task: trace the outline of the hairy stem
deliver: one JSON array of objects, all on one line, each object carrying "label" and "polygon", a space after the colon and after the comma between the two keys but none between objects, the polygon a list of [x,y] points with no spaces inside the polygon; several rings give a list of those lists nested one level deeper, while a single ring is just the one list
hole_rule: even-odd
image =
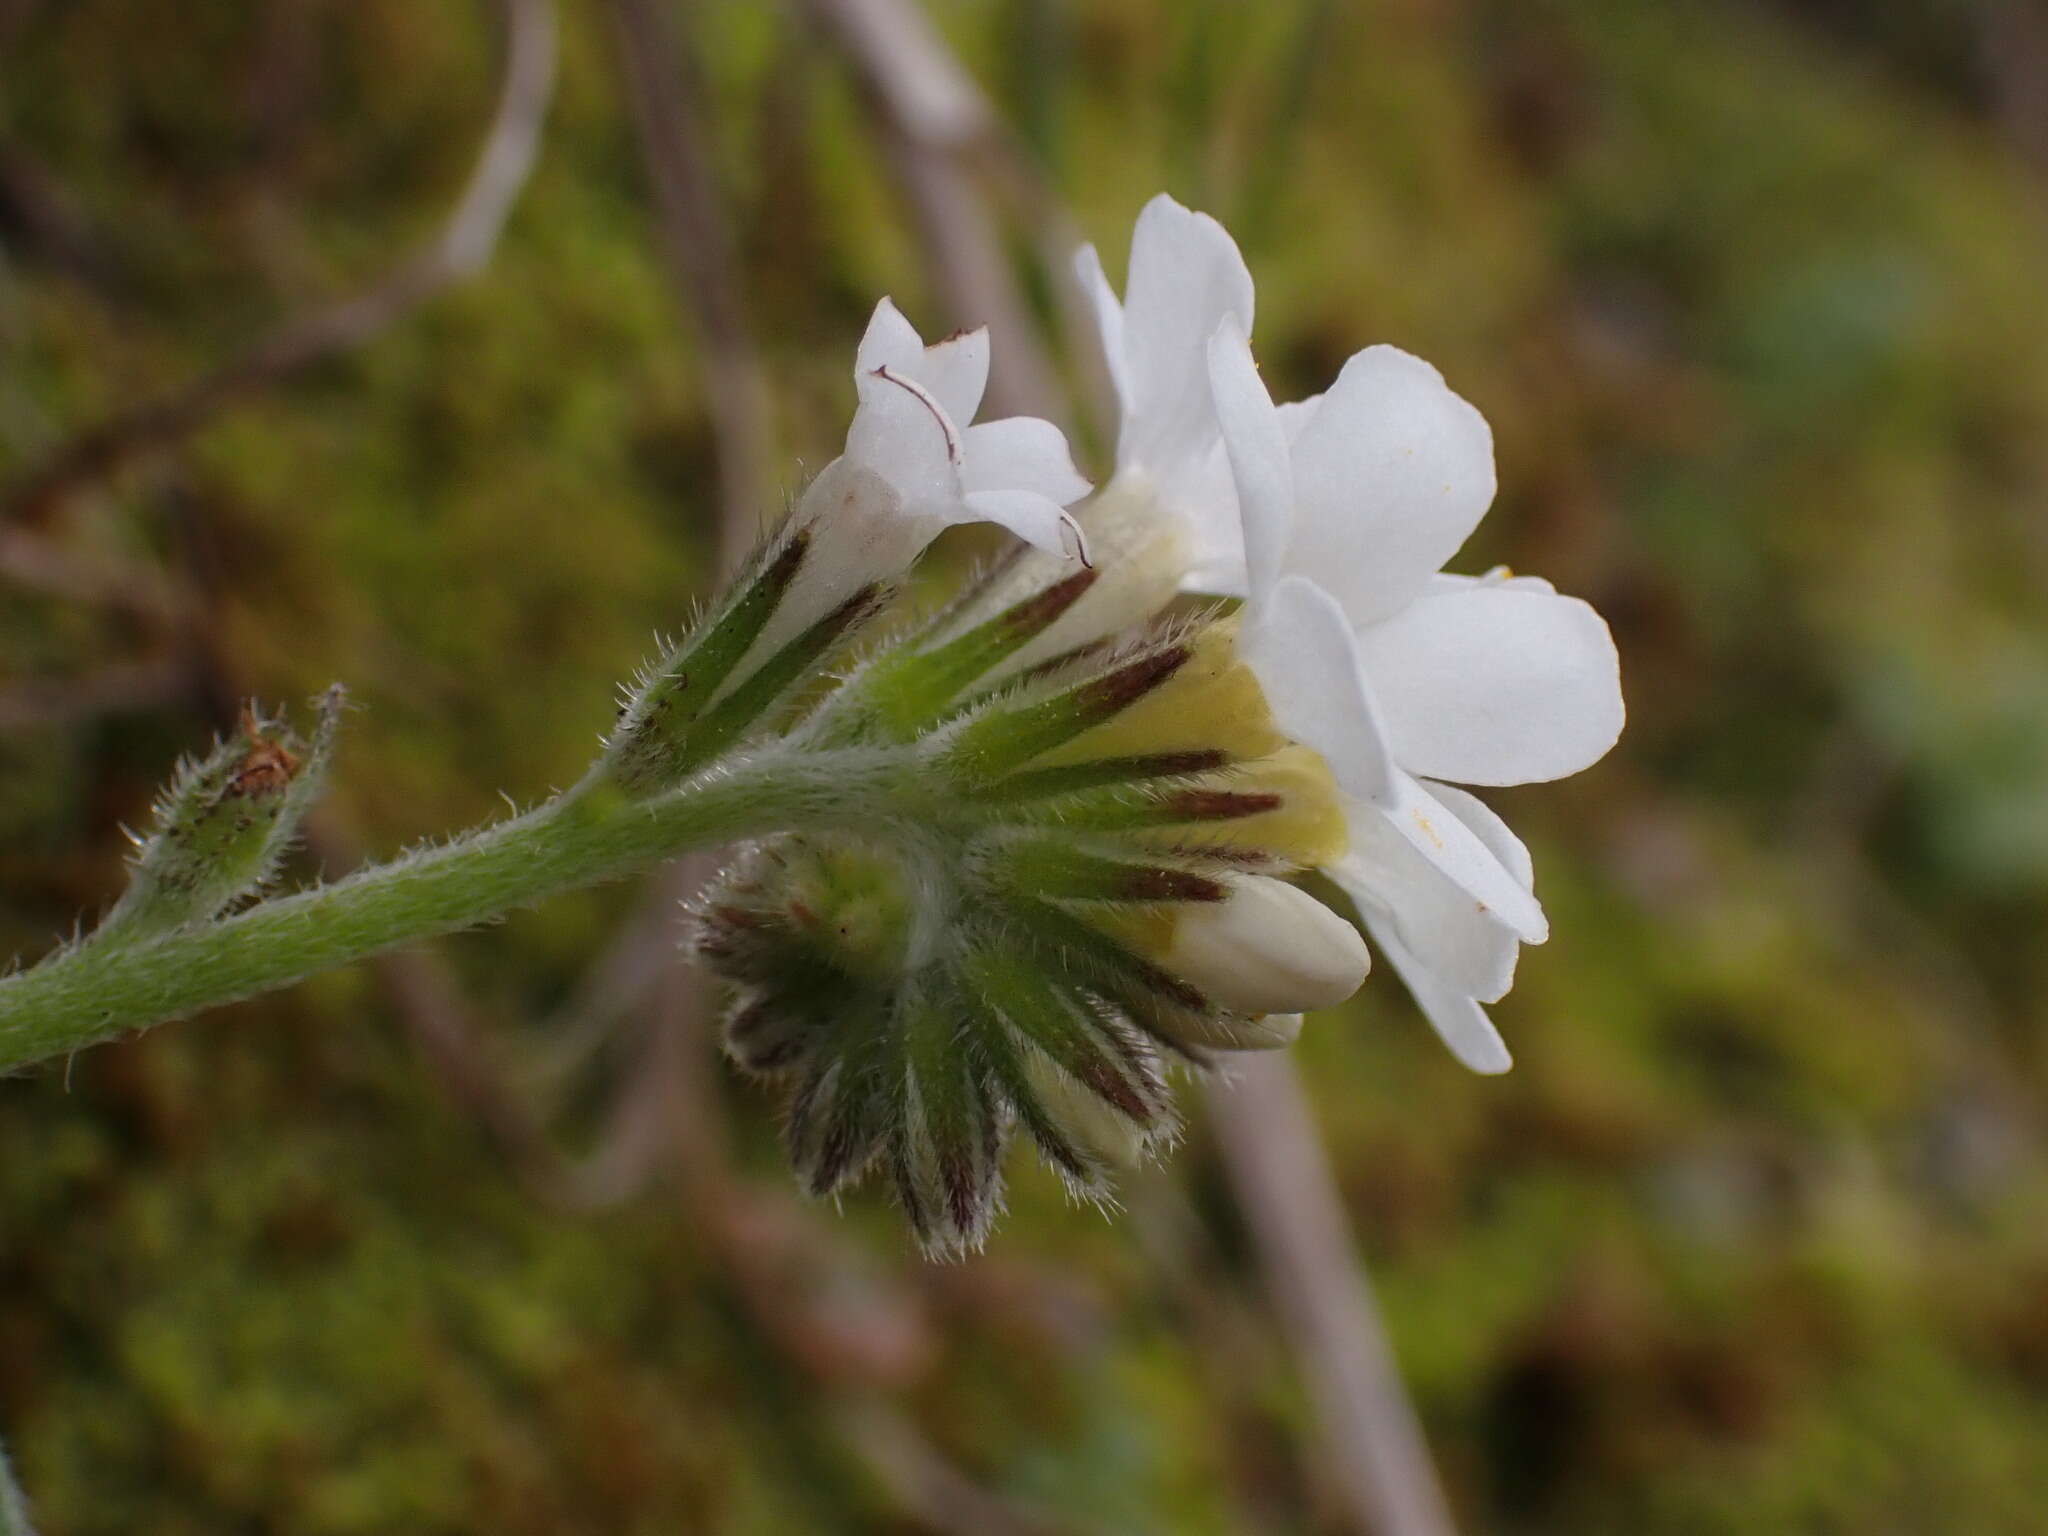
[{"label": "hairy stem", "polygon": [[864,752],[768,756],[728,763],[658,798],[635,801],[596,784],[443,846],[362,871],[343,881],[261,904],[237,916],[135,946],[103,950],[88,941],[0,984],[0,1072],[9,1071],[137,1029],[271,990],[403,944],[479,924],[553,893],[622,877],[683,853],[749,836],[875,814],[878,792],[902,778],[901,769]]}]

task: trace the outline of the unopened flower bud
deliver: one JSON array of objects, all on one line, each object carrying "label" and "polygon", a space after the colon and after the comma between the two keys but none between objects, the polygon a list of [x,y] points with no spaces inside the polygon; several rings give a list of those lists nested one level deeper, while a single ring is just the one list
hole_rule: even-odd
[{"label": "unopened flower bud", "polygon": [[335,687],[322,700],[320,723],[310,746],[279,722],[266,720],[245,705],[236,731],[204,759],[186,763],[155,807],[155,830],[139,844],[129,888],[94,935],[95,942],[134,942],[215,917],[264,884],[274,872],[319,786],[338,724],[344,694]]},{"label": "unopened flower bud", "polygon": [[1179,911],[1160,963],[1226,1008],[1253,1015],[1289,1014],[1332,1006],[1348,998],[1364,980],[1371,963],[1366,946],[1354,927],[1303,891],[1280,880],[1262,876],[1239,876],[1228,880],[1228,893],[1223,901],[1189,905]]}]

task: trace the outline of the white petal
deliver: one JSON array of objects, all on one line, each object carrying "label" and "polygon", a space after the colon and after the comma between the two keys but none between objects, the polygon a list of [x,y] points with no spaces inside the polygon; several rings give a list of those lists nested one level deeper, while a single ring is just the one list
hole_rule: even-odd
[{"label": "white petal", "polygon": [[1216,430],[1204,357],[1207,341],[1223,318],[1233,315],[1248,334],[1253,318],[1253,283],[1234,242],[1216,219],[1190,211],[1162,194],[1145,205],[1134,228],[1122,323],[1125,414],[1118,446],[1118,467],[1140,465],[1165,476],[1183,464],[1202,461],[1214,443]]},{"label": "white petal", "polygon": [[906,504],[894,484],[850,453],[832,461],[803,492],[794,515],[808,531],[812,543],[792,583],[761,632],[727,679],[726,689],[750,675],[760,662],[872,582],[890,580],[908,568],[948,520],[924,515]]},{"label": "white petal", "polygon": [[1375,800],[1390,797],[1398,774],[1387,753],[1385,732],[1377,718],[1371,690],[1358,664],[1353,631],[1333,598],[1305,578],[1287,577],[1278,582],[1263,604],[1246,614],[1238,645],[1240,655],[1258,678],[1277,725],[1290,736],[1320,753],[1340,786],[1361,799]]},{"label": "white petal", "polygon": [[1086,552],[1077,524],[1055,501],[1029,490],[1002,489],[968,492],[964,498],[964,509],[969,518],[998,524],[1035,547],[1062,558],[1077,558]]},{"label": "white petal", "polygon": [[[1415,778],[1397,769],[1389,793],[1368,802],[1352,802],[1348,823],[1351,844],[1341,863],[1344,879],[1378,890],[1382,871],[1408,868],[1405,856],[1412,851],[1463,892],[1475,912],[1492,917],[1527,943],[1542,943],[1548,935],[1547,922],[1532,892],[1457,812],[1444,805]],[[1411,943],[1419,943],[1420,929],[1409,932]]]},{"label": "white petal", "polygon": [[1373,941],[1415,998],[1418,1006],[1448,1048],[1465,1067],[1479,1074],[1496,1075],[1510,1070],[1512,1057],[1484,1010],[1473,999],[1444,984],[1404,948],[1383,922],[1367,919]]},{"label": "white petal", "polygon": [[1477,797],[1453,785],[1427,782],[1425,787],[1447,808],[1462,820],[1524,888],[1534,891],[1534,862],[1526,846],[1497,813]]},{"label": "white petal", "polygon": [[856,378],[859,403],[848,432],[845,458],[872,471],[891,485],[906,506],[921,515],[943,515],[958,500],[961,446],[957,429],[922,386],[896,373],[886,364]]},{"label": "white petal", "polygon": [[905,375],[914,371],[924,352],[921,337],[888,296],[877,303],[856,353],[855,374],[857,380],[883,366]]},{"label": "white petal", "polygon": [[1510,989],[1520,948],[1518,937],[1416,847],[1390,827],[1377,809],[1354,805],[1351,816],[1352,846],[1327,872],[1353,897],[1363,915],[1380,917],[1433,974],[1464,995],[1488,1001],[1498,999]]},{"label": "white petal", "polygon": [[958,333],[924,349],[912,365],[909,375],[925,386],[957,425],[964,427],[973,420],[985,391],[990,365],[990,341],[986,326]]},{"label": "white petal", "polygon": [[970,426],[963,435],[963,484],[969,492],[1014,489],[1030,490],[1065,507],[1087,495],[1091,484],[1075,469],[1064,433],[1050,422],[1030,417],[1013,417]]},{"label": "white petal", "polygon": [[1393,757],[1414,774],[1466,783],[1501,785],[1551,780],[1576,773],[1600,759],[1616,742],[1624,721],[1618,658],[1608,627],[1583,601],[1510,583],[1480,584],[1458,589],[1437,589],[1359,635],[1359,651],[1391,733]]},{"label": "white petal", "polygon": [[1160,963],[1229,1009],[1253,1015],[1288,1014],[1334,1006],[1352,995],[1368,974],[1371,956],[1354,926],[1298,888],[1266,876],[1239,876],[1227,880],[1228,896],[1215,903],[1189,903],[1176,918],[1173,940]]},{"label": "white petal", "polygon": [[1303,427],[1292,449],[1297,510],[1286,569],[1311,576],[1334,594],[1356,624],[1372,623],[1403,607],[1465,540],[1484,514],[1495,491],[1491,433],[1479,412],[1447,388],[1435,368],[1397,349],[1380,345],[1354,355]]},{"label": "white petal", "polygon": [[1526,883],[1526,852],[1497,854],[1488,844],[1498,836],[1490,825],[1485,836],[1394,762],[1372,687],[1359,664],[1355,638],[1332,597],[1301,576],[1282,577],[1263,609],[1248,615],[1239,640],[1239,653],[1258,678],[1276,722],[1289,736],[1322,754],[1338,785],[1354,800],[1348,861],[1356,861],[1368,885],[1375,865],[1394,862],[1412,850],[1465,893],[1477,911],[1489,913],[1528,943],[1541,943],[1548,927]]},{"label": "white petal", "polygon": [[1282,403],[1277,408],[1287,442],[1291,448],[1320,407],[1324,397],[1321,393],[1295,402]]},{"label": "white petal", "polygon": [[1278,578],[1292,520],[1293,486],[1288,445],[1282,421],[1260,377],[1245,334],[1233,317],[1226,317],[1208,343],[1207,366],[1218,420],[1236,486],[1248,597],[1255,606],[1263,602]]},{"label": "white petal", "polygon": [[1123,410],[1128,415],[1130,394],[1125,363],[1122,307],[1105,274],[1098,252],[1091,243],[1077,250],[1074,259],[1075,273],[1094,315],[1107,369]]},{"label": "white petal", "polygon": [[1432,577],[1424,590],[1430,593],[1466,590],[1475,587],[1504,587],[1515,590],[1528,590],[1554,593],[1556,589],[1552,583],[1540,577],[1516,574],[1506,565],[1499,565],[1476,577],[1443,572]]},{"label": "white petal", "polygon": [[1249,592],[1239,503],[1230,464],[1220,441],[1212,441],[1203,456],[1183,461],[1159,481],[1160,501],[1180,523],[1185,543],[1186,570],[1181,585],[1181,591],[1243,597]]}]

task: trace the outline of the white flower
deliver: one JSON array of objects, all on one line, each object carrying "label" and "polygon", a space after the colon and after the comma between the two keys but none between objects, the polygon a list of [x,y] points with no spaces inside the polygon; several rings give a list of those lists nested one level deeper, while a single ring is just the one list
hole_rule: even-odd
[{"label": "white flower", "polygon": [[800,500],[793,524],[813,545],[756,649],[768,655],[868,584],[898,575],[948,526],[977,521],[996,523],[1039,549],[1070,559],[1085,552],[1080,532],[1064,508],[1087,494],[1091,485],[1074,467],[1064,435],[1051,422],[1024,416],[971,425],[987,384],[990,353],[986,328],[956,334],[929,347],[887,297],[879,302],[858,348],[854,372],[858,403],[843,452],[818,475]]},{"label": "white flower", "polygon": [[1168,520],[1179,584],[1184,590],[1242,593],[1243,569],[1235,488],[1223,452],[1207,377],[1205,345],[1220,323],[1232,318],[1248,335],[1254,307],[1253,281],[1233,240],[1220,223],[1161,194],[1146,204],[1133,229],[1124,303],[1119,304],[1092,244],[1076,253],[1076,272],[1093,307],[1120,411],[1115,478],[1104,499],[1144,500],[1150,520]]},{"label": "white flower", "polygon": [[1226,319],[1208,345],[1211,386],[1239,497],[1248,602],[1240,644],[1283,729],[1322,754],[1347,798],[1351,848],[1326,871],[1354,897],[1370,932],[1452,1050],[1475,1071],[1505,1071],[1510,1057],[1481,1006],[1510,987],[1518,945],[1548,936],[1526,849],[1482,802],[1449,784],[1507,785],[1561,778],[1593,764],[1615,743],[1624,720],[1617,657],[1607,626],[1589,606],[1529,577],[1450,577],[1439,570],[1485,514],[1495,491],[1491,435],[1482,417],[1425,362],[1386,346],[1355,354],[1323,397],[1276,409],[1258,377],[1242,327]]},{"label": "white flower", "polygon": [[[1005,671],[1016,672],[1149,619],[1183,590],[1242,594],[1244,578],[1235,489],[1221,442],[1206,373],[1206,340],[1226,318],[1249,328],[1253,310],[1252,281],[1233,239],[1214,218],[1189,210],[1162,193],[1141,210],[1131,241],[1126,302],[1118,302],[1093,245],[1077,252],[1075,270],[1094,311],[1121,413],[1115,472],[1108,486],[1078,511],[1099,578],[1085,597],[1007,663]],[[1017,600],[1048,580],[1043,561],[1027,562],[987,596],[981,615]]]},{"label": "white flower", "polygon": [[1488,807],[1453,784],[1505,785],[1562,777],[1592,764],[1617,738],[1623,715],[1614,645],[1597,613],[1532,578],[1447,576],[1439,570],[1485,514],[1495,490],[1490,431],[1427,364],[1387,346],[1354,356],[1327,395],[1276,409],[1259,381],[1246,344],[1254,308],[1251,277],[1222,226],[1161,196],[1145,206],[1134,231],[1125,300],[1120,306],[1091,247],[1076,262],[1094,305],[1122,414],[1115,479],[1083,517],[1121,523],[1119,542],[1171,567],[1152,581],[1248,599],[1241,644],[1284,730],[1323,755],[1346,794],[1351,848],[1327,869],[1351,894],[1374,938],[1458,1057],[1479,1071],[1504,1071],[1510,1058],[1481,1007],[1509,989],[1520,944],[1548,936],[1526,849]]}]

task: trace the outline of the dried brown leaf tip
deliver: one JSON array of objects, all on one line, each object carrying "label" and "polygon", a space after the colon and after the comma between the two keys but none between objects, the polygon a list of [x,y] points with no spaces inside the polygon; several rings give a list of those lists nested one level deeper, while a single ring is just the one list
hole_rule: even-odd
[{"label": "dried brown leaf tip", "polygon": [[244,796],[278,795],[287,788],[300,767],[300,760],[278,737],[269,733],[265,723],[258,718],[251,704],[243,703],[238,732],[247,746],[226,787],[229,793]]}]

